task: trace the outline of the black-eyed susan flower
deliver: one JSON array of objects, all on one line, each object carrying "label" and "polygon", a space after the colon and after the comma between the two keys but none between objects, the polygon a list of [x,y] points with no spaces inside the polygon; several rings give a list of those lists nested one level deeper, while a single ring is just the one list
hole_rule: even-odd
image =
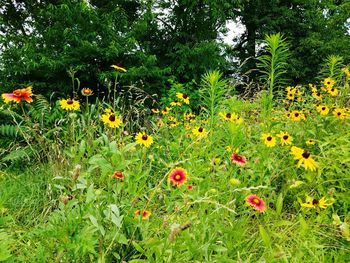
[{"label": "black-eyed susan flower", "polygon": [[346,109],[342,108],[335,108],[332,113],[333,113],[333,116],[339,119],[343,120],[347,118],[347,113]]},{"label": "black-eyed susan flower", "polygon": [[329,112],[329,108],[325,105],[320,105],[319,106],[318,105],[316,109],[317,111],[322,116],[326,116]]},{"label": "black-eyed susan flower", "polygon": [[123,72],[124,73],[128,71],[123,67],[119,65],[112,65],[110,66],[120,72]]},{"label": "black-eyed susan flower", "polygon": [[312,158],[310,153],[301,148],[294,146],[292,146],[291,149],[291,153],[294,157],[294,159],[298,160],[297,168],[298,167],[303,166],[305,170],[311,169],[309,170],[314,171],[315,171],[317,167],[316,163],[313,158]]},{"label": "black-eyed susan flower", "polygon": [[236,115],[231,113],[220,112],[219,115],[223,120],[228,121],[234,121],[234,120],[236,117]]},{"label": "black-eyed susan flower", "polygon": [[266,146],[269,147],[274,147],[276,145],[276,141],[275,137],[274,137],[269,133],[263,133],[261,136],[261,138]]},{"label": "black-eyed susan flower", "polygon": [[189,98],[190,97],[186,94],[182,94],[184,93],[177,92],[176,95],[177,99],[178,98],[186,104],[189,104],[190,103]]},{"label": "black-eyed susan flower", "polygon": [[103,115],[102,113],[101,119],[103,123],[111,128],[119,128],[122,124],[122,122],[120,118],[110,109],[105,109],[105,113]]},{"label": "black-eyed susan flower", "polygon": [[141,145],[144,145],[146,147],[150,147],[150,146],[153,142],[153,137],[149,135],[148,135],[144,132],[139,132],[135,137],[136,142]]},{"label": "black-eyed susan flower", "polygon": [[167,107],[166,108],[161,110],[161,114],[164,115],[170,114],[169,113],[171,109],[172,108]]},{"label": "black-eyed susan flower", "polygon": [[350,72],[349,68],[345,67],[343,68],[342,69],[343,74],[344,73],[346,77],[350,77]]},{"label": "black-eyed susan flower", "polygon": [[318,91],[319,92],[314,92],[312,93],[312,97],[313,97],[317,100],[322,101],[323,97],[321,93]]},{"label": "black-eyed susan flower", "polygon": [[240,155],[237,153],[233,153],[230,158],[232,162],[233,163],[237,165],[242,167],[246,165],[247,161],[245,156],[241,155]]},{"label": "black-eyed susan flower", "polygon": [[187,112],[186,114],[185,112],[183,116],[185,121],[190,121],[195,119],[196,115],[191,112]]},{"label": "black-eyed susan flower", "polygon": [[237,115],[235,115],[234,120],[235,123],[238,124],[244,123],[243,122],[243,118],[241,116]]},{"label": "black-eyed susan flower", "polygon": [[168,178],[171,184],[175,186],[179,186],[185,183],[187,179],[188,175],[187,171],[185,169],[178,167],[177,167],[171,171]]},{"label": "black-eyed susan flower", "polygon": [[316,141],[312,139],[308,139],[307,141],[306,139],[306,144],[308,145],[312,145],[316,144]]},{"label": "black-eyed susan flower", "polygon": [[304,120],[306,119],[304,114],[300,111],[295,110],[291,112],[290,115],[290,119],[292,119],[294,121],[299,121]]},{"label": "black-eyed susan flower", "polygon": [[286,132],[281,132],[276,136],[279,137],[282,145],[291,145],[293,140],[292,136],[291,136]]},{"label": "black-eyed susan flower", "polygon": [[245,198],[246,203],[250,205],[252,207],[259,212],[264,212],[266,208],[265,202],[262,199],[256,195],[250,195]]},{"label": "black-eyed susan flower", "polygon": [[199,137],[203,137],[207,135],[207,130],[205,128],[201,127],[196,127],[192,129],[192,132],[194,136]]},{"label": "black-eyed susan flower", "polygon": [[123,172],[121,171],[116,171],[114,172],[112,177],[118,180],[124,180],[125,177]]},{"label": "black-eyed susan flower", "polygon": [[23,100],[27,102],[28,103],[30,103],[34,100],[30,97],[33,95],[32,90],[32,86],[29,86],[29,87],[21,89],[17,89],[15,90],[11,93],[6,93],[2,94],[2,97],[5,103],[14,102],[19,103]]},{"label": "black-eyed susan flower", "polygon": [[138,217],[142,216],[142,220],[146,220],[147,219],[151,216],[151,212],[147,210],[138,210],[137,211],[136,210],[134,214],[136,218],[137,217]]},{"label": "black-eyed susan flower", "polygon": [[85,88],[87,87],[81,89],[81,93],[82,95],[87,97],[92,95],[93,94],[93,90],[89,88]]},{"label": "black-eyed susan flower", "polygon": [[170,104],[170,106],[174,107],[178,106],[181,106],[182,104],[180,102],[176,101],[172,101]]},{"label": "black-eyed susan flower", "polygon": [[59,102],[60,105],[62,109],[63,109],[68,111],[79,110],[80,106],[80,105],[79,101],[78,101],[74,99],[61,99]]},{"label": "black-eyed susan flower", "polygon": [[320,207],[318,208],[326,209],[326,208],[334,203],[334,200],[332,199],[326,199],[326,197],[322,197],[321,199],[317,199],[309,196],[306,196],[306,198],[305,203],[301,203],[301,206],[307,208],[315,208]]},{"label": "black-eyed susan flower", "polygon": [[313,93],[317,93],[318,91],[316,85],[312,84],[308,84],[310,89],[311,89],[312,94]]},{"label": "black-eyed susan flower", "polygon": [[333,87],[329,87],[328,89],[327,87],[327,92],[332,96],[337,96],[338,94],[338,89]]},{"label": "black-eyed susan flower", "polygon": [[328,90],[328,88],[332,88],[335,84],[335,80],[330,77],[329,77],[323,80],[324,87],[325,86]]}]

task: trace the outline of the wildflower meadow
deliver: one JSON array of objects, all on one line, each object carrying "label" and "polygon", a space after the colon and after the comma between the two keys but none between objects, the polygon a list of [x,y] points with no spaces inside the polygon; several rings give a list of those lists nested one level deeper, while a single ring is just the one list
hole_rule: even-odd
[{"label": "wildflower meadow", "polygon": [[[312,82],[289,82],[282,78],[288,74],[288,42],[281,33],[266,35],[263,42],[261,55],[256,58],[256,71],[260,76],[252,82],[245,81],[245,75],[228,75],[217,69],[206,70],[196,83],[169,80],[166,94],[154,94],[146,90],[147,81],[134,83],[126,81],[137,72],[118,61],[103,66],[105,72],[101,81],[87,85],[79,77],[79,69],[68,69],[65,77],[72,80],[66,92],[59,90],[47,93],[42,87],[25,78],[25,85],[4,88],[0,100],[0,246],[0,262],[113,262],[133,263],[154,262],[350,262],[350,68],[343,57],[334,55],[326,56],[321,63],[322,68]],[[147,66],[143,76],[146,80]]]}]

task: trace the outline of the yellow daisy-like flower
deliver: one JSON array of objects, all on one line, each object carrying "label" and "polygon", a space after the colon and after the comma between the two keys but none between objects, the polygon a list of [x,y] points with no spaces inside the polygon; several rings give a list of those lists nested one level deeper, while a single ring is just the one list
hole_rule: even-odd
[{"label": "yellow daisy-like flower", "polygon": [[312,139],[308,139],[306,142],[307,145],[312,145],[316,144],[316,141]]},{"label": "yellow daisy-like flower", "polygon": [[241,117],[242,116],[236,115],[234,119],[234,122],[238,124],[244,123],[243,122],[243,118]]},{"label": "yellow daisy-like flower", "polygon": [[150,110],[154,113],[159,113],[160,111],[161,110],[157,109],[154,108]]},{"label": "yellow daisy-like flower", "polygon": [[274,147],[276,145],[276,141],[275,137],[274,137],[269,133],[263,133],[261,137],[261,138],[266,146],[269,147]]},{"label": "yellow daisy-like flower", "polygon": [[184,93],[177,92],[176,95],[176,97],[182,100],[185,104],[189,104],[190,103],[189,98],[187,94],[182,94]]},{"label": "yellow daisy-like flower", "polygon": [[318,100],[320,101],[324,98],[323,97],[320,92],[314,92],[312,93],[312,97],[313,97]]},{"label": "yellow daisy-like flower", "polygon": [[294,146],[292,146],[291,149],[291,153],[294,157],[294,159],[299,160],[297,165],[298,169],[302,164],[305,169],[306,170],[310,169],[311,171],[315,171],[317,166],[316,163],[310,155],[310,153],[306,151],[301,148]]},{"label": "yellow daisy-like flower", "polygon": [[335,81],[330,77],[329,77],[325,79],[324,79],[323,83],[325,87],[326,85],[326,87],[328,88],[326,89],[331,88],[335,85]]},{"label": "yellow daisy-like flower", "polygon": [[291,145],[293,140],[292,136],[291,136],[286,132],[280,132],[280,134],[276,135],[280,138],[282,146],[283,145]]},{"label": "yellow daisy-like flower", "polygon": [[321,114],[319,115],[326,116],[329,112],[329,108],[325,105],[319,105],[320,106],[317,106],[316,110]]},{"label": "yellow daisy-like flower", "polygon": [[338,95],[338,89],[333,87],[329,87],[328,89],[327,87],[327,91],[332,97],[333,95],[333,97]]},{"label": "yellow daisy-like flower", "polygon": [[290,113],[290,117],[293,121],[297,121],[304,120],[306,119],[304,114],[300,111],[295,110]]},{"label": "yellow daisy-like flower", "polygon": [[306,196],[306,198],[305,203],[301,203],[301,206],[307,208],[315,208],[320,207],[318,208],[326,209],[326,208],[334,203],[334,200],[332,199],[327,199],[324,197],[323,197],[320,199],[319,200],[309,196]]},{"label": "yellow daisy-like flower", "polygon": [[135,137],[136,142],[141,145],[145,145],[143,146],[148,147],[153,143],[153,137],[149,135],[148,135],[144,132],[139,132]]},{"label": "yellow daisy-like flower", "polygon": [[203,137],[207,135],[207,132],[205,128],[201,127],[195,127],[197,128],[193,128],[192,131],[193,135],[195,135],[197,137]]},{"label": "yellow daisy-like flower", "polygon": [[222,119],[226,121],[230,121],[233,122],[235,120],[236,116],[236,114],[232,113],[228,113],[220,112],[219,115]]},{"label": "yellow daisy-like flower", "polygon": [[101,119],[103,123],[111,128],[119,128],[122,124],[122,122],[118,116],[110,109],[105,109],[105,113],[103,115],[102,113]]},{"label": "yellow daisy-like flower", "polygon": [[347,113],[346,109],[340,108],[335,108],[332,113],[333,113],[334,117],[335,117],[339,119],[343,120],[347,118]]},{"label": "yellow daisy-like flower", "polygon": [[291,86],[288,86],[286,89],[287,93],[290,93],[294,95],[296,94],[296,88]]},{"label": "yellow daisy-like flower", "polygon": [[310,88],[312,93],[317,93],[318,91],[316,85],[312,84],[309,84],[309,88]]},{"label": "yellow daisy-like flower", "polygon": [[68,111],[79,110],[80,106],[80,105],[79,101],[72,99],[61,99],[59,102],[60,105],[62,109],[63,109]]},{"label": "yellow daisy-like flower", "polygon": [[124,68],[120,66],[116,65],[111,65],[111,67],[112,67],[118,71],[120,72],[124,72],[124,73],[128,71]]},{"label": "yellow daisy-like flower", "polygon": [[196,115],[190,112],[186,113],[184,113],[184,119],[185,121],[189,121],[195,119]]},{"label": "yellow daisy-like flower", "polygon": [[174,101],[170,103],[170,106],[174,107],[177,106],[181,106],[182,104],[181,103],[177,101]]},{"label": "yellow daisy-like flower", "polygon": [[345,67],[343,68],[342,69],[343,74],[344,73],[346,77],[350,77],[350,72],[349,68]]},{"label": "yellow daisy-like flower", "polygon": [[165,109],[161,110],[161,114],[164,115],[166,115],[170,112],[171,108],[167,107]]}]

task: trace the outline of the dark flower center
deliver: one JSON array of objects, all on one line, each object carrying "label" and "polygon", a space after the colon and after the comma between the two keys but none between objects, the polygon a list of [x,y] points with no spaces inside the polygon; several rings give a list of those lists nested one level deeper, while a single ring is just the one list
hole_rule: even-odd
[{"label": "dark flower center", "polygon": [[334,92],[334,88],[333,89],[332,87],[331,92]]},{"label": "dark flower center", "polygon": [[288,135],[284,135],[283,138],[285,140],[286,140],[290,137]]},{"label": "dark flower center", "polygon": [[326,108],[324,107],[322,107],[323,112]]},{"label": "dark flower center", "polygon": [[147,140],[148,138],[149,137],[145,134],[142,136],[142,140]]},{"label": "dark flower center", "polygon": [[302,155],[303,158],[308,159],[310,155],[310,153],[306,151],[304,151]]},{"label": "dark flower center", "polygon": [[268,140],[266,141],[271,141],[272,139],[271,135],[270,137],[269,135],[266,139]]},{"label": "dark flower center", "polygon": [[188,96],[187,94],[183,94],[183,96],[181,96],[185,99],[189,97]]},{"label": "dark flower center", "polygon": [[231,117],[231,113],[227,113],[226,116],[226,118],[230,119]]},{"label": "dark flower center", "polygon": [[341,114],[341,112],[338,112],[337,115],[340,116]]},{"label": "dark flower center", "polygon": [[201,126],[198,130],[198,132],[201,132],[199,133],[203,132],[203,128]]},{"label": "dark flower center", "polygon": [[111,114],[109,117],[109,121],[114,122],[116,119],[114,114]]},{"label": "dark flower center", "polygon": [[70,105],[74,104],[73,103],[73,101],[71,100],[67,100],[67,104]]},{"label": "dark flower center", "polygon": [[327,83],[329,86],[331,84],[329,80]]},{"label": "dark flower center", "polygon": [[320,96],[320,92],[319,92],[315,95]]},{"label": "dark flower center", "polygon": [[294,114],[296,118],[297,117],[299,116],[299,113],[296,113]]},{"label": "dark flower center", "polygon": [[318,205],[319,203],[320,202],[316,199],[313,199],[312,204],[313,205]]}]

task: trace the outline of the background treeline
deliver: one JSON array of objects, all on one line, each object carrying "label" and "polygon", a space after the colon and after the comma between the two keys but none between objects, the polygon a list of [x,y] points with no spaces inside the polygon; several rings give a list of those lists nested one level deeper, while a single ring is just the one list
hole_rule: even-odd
[{"label": "background treeline", "polygon": [[[288,41],[291,54],[288,64],[288,74],[291,84],[307,83],[313,79],[319,71],[321,63],[327,55],[334,54],[342,55],[346,64],[350,59],[350,44],[349,29],[350,0],[257,0],[253,1],[245,0],[132,0],[53,0],[49,1],[29,0],[0,0],[0,93],[31,84],[35,87],[35,93],[42,93],[48,95],[54,92],[62,96],[71,90],[71,80],[67,71],[74,73],[74,78],[78,78],[82,87],[92,87],[97,93],[103,93],[114,77],[110,65],[120,63],[128,70],[128,74],[124,74],[120,82],[124,84],[136,83],[145,90],[152,93],[165,94],[170,84],[176,82],[182,83],[191,82],[194,87],[204,72],[211,69],[219,69],[227,76],[244,73],[250,70],[250,78],[257,78],[255,58],[259,55],[260,44],[266,34],[282,32]],[[233,21],[243,24],[245,30],[243,34],[233,40],[233,45],[224,44],[222,37],[227,30],[226,24]],[[237,66],[244,61],[244,66]]]}]

